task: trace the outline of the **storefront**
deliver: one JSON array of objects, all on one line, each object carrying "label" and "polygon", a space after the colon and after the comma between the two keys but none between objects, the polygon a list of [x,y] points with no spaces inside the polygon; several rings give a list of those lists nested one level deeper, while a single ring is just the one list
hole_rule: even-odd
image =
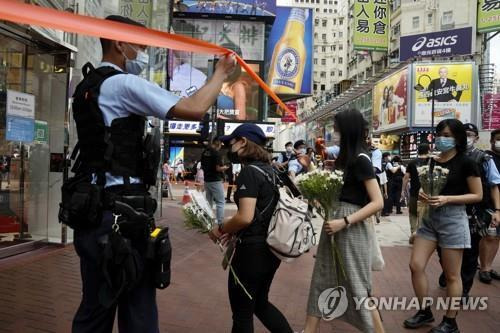
[{"label": "storefront", "polygon": [[72,50],[48,38],[46,34],[36,29],[4,24],[0,23],[0,258],[30,250],[48,242],[63,243],[68,236],[58,222],[57,214],[64,169],[64,155],[67,148],[66,131],[68,98],[69,66]]}]

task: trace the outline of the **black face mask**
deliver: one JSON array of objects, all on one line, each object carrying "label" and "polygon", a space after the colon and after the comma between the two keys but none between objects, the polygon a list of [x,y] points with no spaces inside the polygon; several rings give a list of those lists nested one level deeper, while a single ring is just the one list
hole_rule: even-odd
[{"label": "black face mask", "polygon": [[230,149],[227,154],[227,156],[229,160],[232,164],[239,164],[240,162],[239,157],[237,153],[238,152],[232,152],[231,149]]}]

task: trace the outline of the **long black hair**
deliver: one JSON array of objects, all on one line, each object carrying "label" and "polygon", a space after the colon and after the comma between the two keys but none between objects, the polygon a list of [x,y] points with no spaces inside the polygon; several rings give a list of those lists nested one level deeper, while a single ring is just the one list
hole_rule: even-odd
[{"label": "long black hair", "polygon": [[467,136],[465,128],[462,122],[456,119],[445,119],[438,123],[436,129],[436,133],[438,137],[447,126],[455,139],[456,149],[458,153],[464,153],[467,148]]},{"label": "long black hair", "polygon": [[335,124],[335,131],[340,131],[340,152],[335,164],[340,169],[346,169],[353,166],[359,154],[368,152],[366,141],[366,136],[368,132],[368,124],[359,111],[355,109],[349,109],[336,114],[334,118]]}]

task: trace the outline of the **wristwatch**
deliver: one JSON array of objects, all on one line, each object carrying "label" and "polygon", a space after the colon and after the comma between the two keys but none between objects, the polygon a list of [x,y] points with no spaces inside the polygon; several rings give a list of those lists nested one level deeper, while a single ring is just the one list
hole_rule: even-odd
[{"label": "wristwatch", "polygon": [[346,228],[349,228],[350,224],[349,220],[348,220],[347,216],[344,216],[343,218],[346,225]]}]

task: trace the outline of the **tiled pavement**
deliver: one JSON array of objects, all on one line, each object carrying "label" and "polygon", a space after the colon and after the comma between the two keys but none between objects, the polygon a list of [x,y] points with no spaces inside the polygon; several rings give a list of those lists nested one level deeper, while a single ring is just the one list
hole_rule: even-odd
[{"label": "tiled pavement", "polygon": [[[221,256],[218,249],[209,241],[207,236],[186,229],[182,226],[180,207],[176,201],[164,200],[162,223],[168,223],[171,228],[171,238],[174,249],[172,267],[173,271],[171,287],[158,292],[161,332],[230,332],[231,314],[226,288],[227,274],[220,266]],[[72,317],[78,306],[81,289],[78,260],[72,246],[64,248],[46,249],[6,260],[0,261],[0,332],[70,332]],[[384,271],[374,273],[374,296],[413,296],[408,263],[411,248],[407,246],[407,217],[401,216],[382,221],[377,227],[386,264]],[[282,264],[275,278],[269,298],[286,316],[295,330],[301,330],[303,325],[309,284],[314,261],[312,251],[291,264]],[[476,282],[472,292],[472,296],[489,296],[488,310],[479,312],[462,312],[457,319],[463,332],[500,332],[500,281],[489,286]],[[412,313],[402,311],[382,311],[386,332],[407,332],[401,325],[402,321]],[[431,296],[445,295],[437,286],[439,267],[435,255],[428,267]],[[357,332],[342,321],[335,320],[321,323],[320,332]],[[256,332],[266,331],[256,318],[255,322]],[[497,257],[495,268],[500,271],[500,261]],[[227,209],[229,215],[235,209],[233,205]],[[429,326],[415,332],[428,332]],[[435,313],[438,322],[443,313]]]}]

